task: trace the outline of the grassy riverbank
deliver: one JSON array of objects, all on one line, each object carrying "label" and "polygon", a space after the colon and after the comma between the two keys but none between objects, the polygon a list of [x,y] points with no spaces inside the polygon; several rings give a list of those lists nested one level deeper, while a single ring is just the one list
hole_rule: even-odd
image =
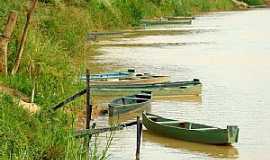
[{"label": "grassy riverbank", "polygon": [[[56,103],[68,96],[83,88],[83,84],[78,81],[78,76],[84,71],[86,66],[96,63],[91,60],[91,56],[95,55],[95,47],[90,44],[86,43],[86,38],[87,32],[94,31],[117,30],[131,28],[138,25],[142,18],[148,18],[164,16],[188,16],[202,12],[228,10],[236,9],[230,0],[184,0],[180,1],[174,0],[147,0],[143,1],[135,0],[92,0],[89,2],[86,0],[40,0],[32,21],[21,65],[18,74],[14,76],[0,76],[0,83],[18,90],[22,92],[30,97],[33,88],[35,87],[35,103],[42,107],[40,113],[32,114],[19,107],[17,101],[6,95],[0,94],[0,109],[1,113],[0,118],[0,159],[42,159],[82,159],[85,155],[80,142],[74,139],[73,134],[76,124],[76,114],[66,113],[62,111],[55,113],[47,113],[46,109]],[[23,26],[26,19],[26,9],[29,4],[29,0],[0,0],[0,21],[1,31],[7,19],[10,10],[17,10],[19,17],[9,48],[8,65],[9,70],[12,68],[15,58]],[[74,106],[82,106],[83,98],[69,105],[70,109]],[[93,71],[92,67],[89,68]]]}]

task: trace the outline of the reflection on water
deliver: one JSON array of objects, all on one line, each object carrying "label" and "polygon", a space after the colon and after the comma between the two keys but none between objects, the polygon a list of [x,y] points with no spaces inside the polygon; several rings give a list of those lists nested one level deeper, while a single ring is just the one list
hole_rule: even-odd
[{"label": "reflection on water", "polygon": [[219,146],[203,144],[189,142],[178,140],[173,139],[165,137],[160,136],[146,130],[143,130],[143,143],[147,143],[150,147],[152,144],[154,148],[156,146],[154,145],[159,145],[163,147],[170,148],[172,148],[182,150],[186,150],[189,152],[197,152],[205,154],[208,156],[214,157],[217,158],[237,158],[238,156],[238,152],[236,148],[232,146]]},{"label": "reflection on water", "polygon": [[136,120],[137,116],[141,117],[142,113],[142,112],[146,111],[147,112],[151,112],[151,106],[147,105],[147,106],[140,108],[137,109],[129,112],[127,113],[120,114],[109,116],[109,120],[108,121],[109,125],[113,125],[126,122],[131,121],[132,121]]},{"label": "reflection on water", "polygon": [[194,96],[190,95],[192,96],[186,95],[188,96],[161,96],[157,97],[159,96],[154,97],[154,101],[163,101],[167,102],[165,101],[174,102],[198,102],[196,103],[201,104],[202,102],[202,97],[200,96]]},{"label": "reflection on water", "polygon": [[[202,97],[200,96],[196,96],[190,95],[192,96],[186,95],[188,96],[155,96],[152,101],[156,102],[160,101],[167,102],[165,101],[172,102],[195,102],[199,104],[202,103]],[[121,98],[118,96],[93,96],[93,103],[96,108],[97,112],[99,111],[101,112],[108,109],[108,104],[113,100],[117,98]]]}]

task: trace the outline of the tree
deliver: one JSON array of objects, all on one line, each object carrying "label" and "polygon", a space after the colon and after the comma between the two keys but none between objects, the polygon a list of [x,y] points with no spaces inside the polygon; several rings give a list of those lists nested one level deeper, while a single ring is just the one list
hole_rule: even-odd
[{"label": "tree", "polygon": [[16,25],[17,17],[17,13],[15,11],[11,11],[9,15],[9,17],[6,25],[3,32],[3,35],[0,35],[0,73],[5,74],[7,74],[7,69],[8,71],[7,64],[8,46],[8,44],[10,40],[12,34],[15,26]]}]

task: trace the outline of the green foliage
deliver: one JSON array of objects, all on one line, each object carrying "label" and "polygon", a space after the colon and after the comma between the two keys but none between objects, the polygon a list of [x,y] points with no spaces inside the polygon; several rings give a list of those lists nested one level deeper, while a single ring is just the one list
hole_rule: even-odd
[{"label": "green foliage", "polygon": [[8,96],[4,95],[0,95],[0,109],[1,113],[0,118],[0,151],[0,155],[1,159],[77,159],[81,158],[85,156],[84,150],[82,149],[82,145],[79,141],[75,141],[73,133],[73,128],[67,128],[67,126],[73,126],[72,121],[67,115],[60,112],[58,113],[51,113],[41,112],[38,114],[32,115],[20,107],[18,106],[17,102],[13,102],[12,98]]}]

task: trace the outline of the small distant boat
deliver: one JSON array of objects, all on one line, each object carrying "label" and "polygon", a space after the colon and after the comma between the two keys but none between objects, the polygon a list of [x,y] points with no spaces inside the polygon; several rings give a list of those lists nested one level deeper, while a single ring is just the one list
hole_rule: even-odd
[{"label": "small distant boat", "polygon": [[[135,70],[133,69],[128,69],[127,71],[117,72],[111,72],[107,73],[95,74],[90,75],[90,80],[93,81],[104,81],[113,80],[121,78],[126,78],[132,76],[135,72]],[[86,80],[86,76],[84,74],[82,77],[81,75],[81,80]]]},{"label": "small distant boat", "polygon": [[[128,69],[128,71],[126,72],[115,72],[99,74],[90,75],[90,85],[110,85],[137,84],[147,84],[160,83],[169,82],[169,76],[163,75],[155,75],[148,73],[135,73],[135,70],[133,69]],[[85,75],[80,78],[83,80],[85,80],[86,79]]]},{"label": "small distant boat", "polygon": [[122,97],[114,100],[110,103],[109,104],[109,116],[113,116],[119,114],[125,113],[131,111],[137,110],[137,109],[149,107],[150,105],[152,94],[151,96],[151,91],[143,91],[139,93],[129,96]]},{"label": "small distant boat", "polygon": [[177,139],[194,142],[201,143],[217,145],[230,145],[238,142],[239,128],[236,126],[229,126],[225,129],[215,127],[196,123],[188,122],[180,122],[176,120],[164,118],[153,114],[147,113],[143,113],[142,118],[143,116],[143,123],[146,128],[154,133],[164,136]]},{"label": "small distant boat", "polygon": [[115,85],[132,84],[147,84],[160,83],[169,82],[169,76],[145,74],[145,73],[143,74],[137,74],[133,76],[119,78],[117,79],[110,79],[98,80],[90,81],[90,85]]},{"label": "small distant boat", "polygon": [[166,18],[163,18],[159,19],[152,19],[146,20],[148,19],[141,20],[141,23],[147,25],[166,25],[181,24],[191,24],[192,22],[192,20],[191,19],[175,20],[169,20]]},{"label": "small distant boat", "polygon": [[167,16],[164,18],[167,18],[169,20],[194,20],[195,18],[196,17],[182,16]]},{"label": "small distant boat", "polygon": [[142,84],[133,84],[113,85],[95,85],[91,86],[92,95],[95,96],[125,96],[138,93],[139,92],[143,90],[146,91],[152,91],[153,96],[177,96],[182,95],[180,96],[187,95],[200,95],[201,91],[201,86],[202,86],[199,80],[200,79],[195,79],[191,81],[190,81],[168,82],[164,83]]}]

